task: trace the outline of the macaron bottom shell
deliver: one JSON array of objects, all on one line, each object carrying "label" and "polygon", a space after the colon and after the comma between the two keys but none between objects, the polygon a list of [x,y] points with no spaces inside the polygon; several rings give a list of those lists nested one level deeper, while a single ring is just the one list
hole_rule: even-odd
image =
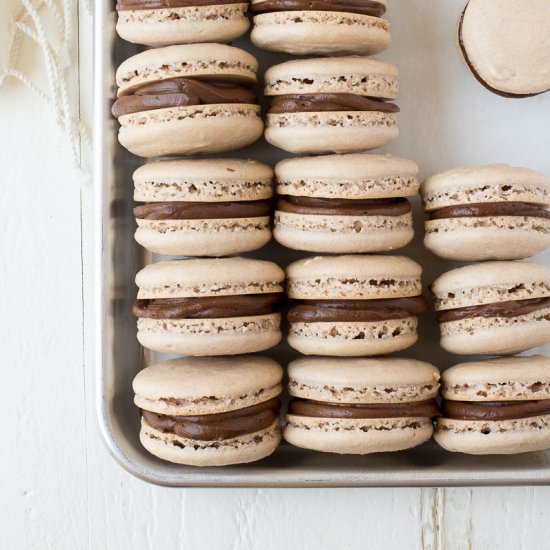
[{"label": "macaron bottom shell", "polygon": [[196,466],[222,466],[234,464],[247,463],[259,460],[272,454],[281,441],[281,431],[280,424],[278,419],[266,429],[225,440],[204,441],[185,438],[172,434],[159,431],[148,425],[146,421],[142,418],[140,436],[140,441],[147,451],[159,458],[173,463]]},{"label": "macaron bottom shell", "polygon": [[284,430],[283,436],[286,441],[298,447],[325,452],[362,455],[379,452],[399,451],[417,446],[429,440],[434,432],[431,418],[401,418],[353,419],[317,418],[292,415],[287,415],[287,423]]},{"label": "macaron bottom shell", "polygon": [[542,415],[540,416],[509,420],[489,421],[458,420],[447,418],[438,418],[434,438],[440,446],[449,451],[477,455],[504,454],[513,454],[543,450],[550,448],[550,415]]},{"label": "macaron bottom shell", "polygon": [[266,350],[278,344],[282,338],[280,327],[280,313],[270,314],[246,317],[239,317],[216,319],[152,319],[142,318],[138,319],[138,328],[137,337],[140,344],[146,348],[159,352],[174,353],[197,356],[220,355],[234,355],[244,353],[251,353]]},{"label": "macaron bottom shell", "polygon": [[230,42],[246,33],[249,26],[249,21],[247,17],[247,2],[227,5],[177,7],[141,10],[119,10],[116,29],[120,37],[130,42],[152,46],[164,46],[174,44],[183,44],[213,42],[223,43]]},{"label": "macaron bottom shell", "polygon": [[[120,125],[119,138],[120,143],[133,154],[143,157],[150,157],[167,155],[220,153],[239,149],[256,141],[261,137],[263,130],[263,122],[260,116],[260,106],[251,104],[210,104],[185,107],[165,108],[124,115],[119,118]],[[240,128],[237,133],[234,128]]]}]

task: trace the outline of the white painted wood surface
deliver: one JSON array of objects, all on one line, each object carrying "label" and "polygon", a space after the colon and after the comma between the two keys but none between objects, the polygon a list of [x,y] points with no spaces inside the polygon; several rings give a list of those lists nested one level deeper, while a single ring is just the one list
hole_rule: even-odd
[{"label": "white painted wood surface", "polygon": [[[65,143],[40,102],[22,87],[13,85],[0,94],[0,162],[3,174],[0,197],[0,208],[4,221],[0,242],[4,260],[0,267],[0,340],[3,350],[0,366],[0,387],[3,391],[2,414],[5,424],[0,452],[0,548],[5,550],[154,549],[335,549],[542,549],[550,547],[550,488],[283,490],[168,489],[150,486],[130,476],[111,460],[104,449],[96,431],[93,404],[93,364],[91,324],[88,314],[91,310],[91,190],[71,164]],[[72,97],[79,102],[78,81],[84,118],[89,119],[91,80],[91,18],[81,14],[81,46],[80,73],[76,58]]]}]

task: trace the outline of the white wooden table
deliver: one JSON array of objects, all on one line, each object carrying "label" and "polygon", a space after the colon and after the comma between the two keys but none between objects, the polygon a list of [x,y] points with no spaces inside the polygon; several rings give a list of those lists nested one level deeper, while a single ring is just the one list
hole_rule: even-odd
[{"label": "white wooden table", "polygon": [[[128,475],[108,456],[96,431],[93,398],[93,363],[91,322],[92,254],[92,195],[90,187],[72,166],[67,146],[41,102],[20,85],[12,84],[0,94],[0,165],[2,169],[0,208],[5,225],[0,234],[0,246],[4,259],[0,267],[0,329],[3,359],[0,363],[0,387],[5,396],[1,415],[5,423],[0,453],[0,548],[7,550],[148,549],[335,549],[383,548],[388,549],[542,549],[550,547],[550,488],[275,490],[169,489],[150,486]],[[90,121],[91,79],[91,16],[80,14],[80,57],[74,60],[72,99],[80,103],[84,119]],[[91,153],[83,148],[84,159]]]}]

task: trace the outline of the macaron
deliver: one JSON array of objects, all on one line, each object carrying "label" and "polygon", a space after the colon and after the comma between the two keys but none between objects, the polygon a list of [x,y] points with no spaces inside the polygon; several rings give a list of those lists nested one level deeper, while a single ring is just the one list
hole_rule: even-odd
[{"label": "macaron", "polygon": [[442,374],[442,417],[437,419],[435,438],[438,444],[450,451],[479,455],[490,454],[511,454],[550,449],[550,359],[539,355],[527,357],[514,357],[464,363],[451,367]]},{"label": "macaron", "polygon": [[224,0],[117,0],[116,8],[118,16],[116,28],[120,37],[130,42],[152,46],[212,42],[229,42],[240,37],[247,31],[249,24],[247,15],[248,1]]},{"label": "macaron", "polygon": [[396,98],[398,91],[398,71],[393,65],[365,57],[336,57],[294,60],[270,67],[265,74],[265,95],[271,97],[271,104],[266,117],[265,139],[274,146],[293,153],[344,153],[361,152],[388,144],[398,136],[397,113],[400,109],[390,101]]},{"label": "macaron", "polygon": [[431,286],[436,311],[440,312],[438,319],[441,333],[441,346],[447,351],[458,354],[508,355],[542,345],[550,341],[550,267],[533,263],[521,262],[488,262],[455,269],[440,276]]},{"label": "macaron", "polygon": [[550,245],[550,211],[546,209],[550,204],[550,178],[533,170],[502,165],[490,165],[470,168],[460,168],[436,174],[423,182],[420,189],[424,210],[431,215],[425,226],[425,246],[435,254],[446,259],[469,261],[524,259],[540,252]]},{"label": "macaron", "polygon": [[409,243],[414,235],[411,203],[404,197],[417,195],[418,189],[418,167],[414,162],[390,155],[345,154],[284,159],[275,168],[279,198],[274,217],[274,235],[276,240],[288,248],[323,253],[366,253],[387,251],[399,248]]},{"label": "macaron", "polygon": [[118,98],[113,105],[112,113],[120,122],[119,142],[131,152],[142,157],[215,153],[235,150],[250,144],[262,136],[263,124],[255,93],[251,88],[256,83],[257,61],[252,55],[240,49],[221,44],[187,44],[146,50],[124,61],[117,70]]},{"label": "macaron", "polygon": [[270,455],[277,447],[281,438],[279,414],[280,404],[278,397],[282,391],[281,381],[283,372],[281,366],[271,358],[250,355],[239,357],[228,357],[182,358],[149,366],[137,374],[133,381],[134,401],[141,411],[140,441],[147,451],[160,458],[174,463],[197,466],[219,466],[256,461]]},{"label": "macaron", "polygon": [[133,311],[137,319],[137,338],[144,347],[156,351],[202,356],[207,355],[231,355],[261,351],[276,345],[281,339],[279,308],[283,300],[284,271],[272,262],[235,257],[218,259],[195,259],[158,262],[147,266],[136,275],[136,283],[139,289]]},{"label": "macaron", "polygon": [[270,221],[273,173],[272,168],[256,161],[236,159],[190,159],[153,162],[143,165],[134,172],[134,200],[147,203],[133,208],[138,228],[135,234],[136,241],[152,252],[167,255],[196,256],[219,256],[232,255],[260,248],[271,239]]},{"label": "macaron", "polygon": [[429,440],[433,433],[433,418],[440,413],[435,399],[438,394],[440,374],[436,367],[421,361],[397,358],[358,359],[342,358],[303,358],[292,362],[288,368],[288,391],[294,399],[290,402],[283,434],[284,439],[295,446],[325,452],[362,455],[371,453],[403,450],[417,446]]},{"label": "macaron", "polygon": [[523,98],[539,94],[550,90],[550,3],[546,0],[470,0],[463,12],[458,27],[458,42],[460,55],[472,74],[485,88],[501,96],[512,98]]},{"label": "macaron", "polygon": [[258,47],[270,51],[302,55],[345,54],[373,55],[387,49],[390,43],[389,22],[382,18],[386,10],[386,0],[373,1],[339,0],[252,0],[251,7],[254,25],[251,35],[252,42]]},{"label": "macaron", "polygon": [[426,311],[426,301],[422,296],[421,275],[422,269],[417,263],[407,257],[391,256],[362,255],[345,256],[322,256],[300,260],[289,265],[287,269],[287,293],[291,301],[287,314],[290,326],[288,342],[291,347],[306,355],[352,356],[385,354],[404,349],[414,344],[417,339],[417,316]]}]

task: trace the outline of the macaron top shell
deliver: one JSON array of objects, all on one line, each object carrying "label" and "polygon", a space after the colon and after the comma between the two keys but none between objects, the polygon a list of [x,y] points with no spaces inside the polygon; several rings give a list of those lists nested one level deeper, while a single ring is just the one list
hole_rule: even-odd
[{"label": "macaron top shell", "polygon": [[269,400],[282,392],[281,382],[283,373],[281,366],[271,358],[253,355],[230,357],[185,357],[149,366],[138,373],[133,382],[136,405],[149,411],[172,415],[199,415],[220,413],[247,407]]},{"label": "macaron top shell", "polygon": [[364,96],[387,99],[396,99],[399,88],[397,79],[398,71],[396,67],[388,63],[364,57],[335,57],[331,58],[303,59],[293,60],[270,67],[265,74],[265,95],[272,96],[289,94],[326,93],[347,93]]},{"label": "macaron top shell", "polygon": [[530,169],[514,167],[503,164],[490,165],[467,168],[458,168],[433,175],[425,180],[420,187],[420,191],[425,211],[430,211],[449,206],[473,203],[508,202],[525,202],[544,205],[550,205],[550,178],[540,173]]},{"label": "macaron top shell", "polygon": [[278,193],[297,196],[336,198],[365,199],[401,197],[417,195],[419,167],[413,161],[390,155],[372,155],[360,153],[358,154],[327,155],[314,157],[296,157],[283,160],[275,166]]},{"label": "macaron top shell", "polygon": [[331,403],[395,403],[419,401],[434,398],[438,395],[440,374],[437,368],[428,363],[416,360],[396,358],[378,358],[372,359],[356,358],[301,358],[289,364],[288,369],[290,395],[301,398]]},{"label": "macaron top shell", "polygon": [[199,202],[223,202],[270,199],[273,194],[273,169],[269,166],[253,160],[235,159],[186,159],[151,162],[140,167],[133,173],[134,187],[134,200],[148,202],[176,201]]},{"label": "macaron top shell", "polygon": [[178,260],[159,262],[148,265],[136,274],[136,283],[139,288],[137,298],[150,299],[188,297],[229,296],[251,294],[259,294],[283,292],[284,271],[273,262],[237,257],[227,258]]},{"label": "macaron top shell", "polygon": [[422,290],[420,277],[422,272],[421,266],[409,258],[399,256],[347,255],[345,256],[321,256],[300,260],[287,266],[287,293],[290,298],[299,299],[356,299],[360,300],[415,296],[421,295]]},{"label": "macaron top shell", "polygon": [[550,297],[550,267],[534,263],[506,261],[495,261],[475,264],[452,270],[442,275],[430,286],[434,296],[435,310],[443,310],[495,303]]},{"label": "macaron top shell", "polygon": [[461,26],[461,37],[465,55],[475,71],[488,86],[501,93],[521,96],[535,94],[550,90],[550,3],[546,0],[470,0],[465,10]]},{"label": "macaron top shell", "polygon": [[256,73],[258,69],[258,62],[251,54],[238,48],[222,44],[207,43],[201,44],[176,45],[146,50],[125,60],[117,69],[116,76],[119,97],[130,93],[143,84],[179,77],[223,80],[246,84],[254,84],[256,80]]},{"label": "macaron top shell", "polygon": [[477,361],[458,364],[443,372],[442,377],[442,394],[444,398],[451,400],[479,402],[550,399],[550,358],[539,355],[524,357],[511,357],[501,358],[484,361]]}]

